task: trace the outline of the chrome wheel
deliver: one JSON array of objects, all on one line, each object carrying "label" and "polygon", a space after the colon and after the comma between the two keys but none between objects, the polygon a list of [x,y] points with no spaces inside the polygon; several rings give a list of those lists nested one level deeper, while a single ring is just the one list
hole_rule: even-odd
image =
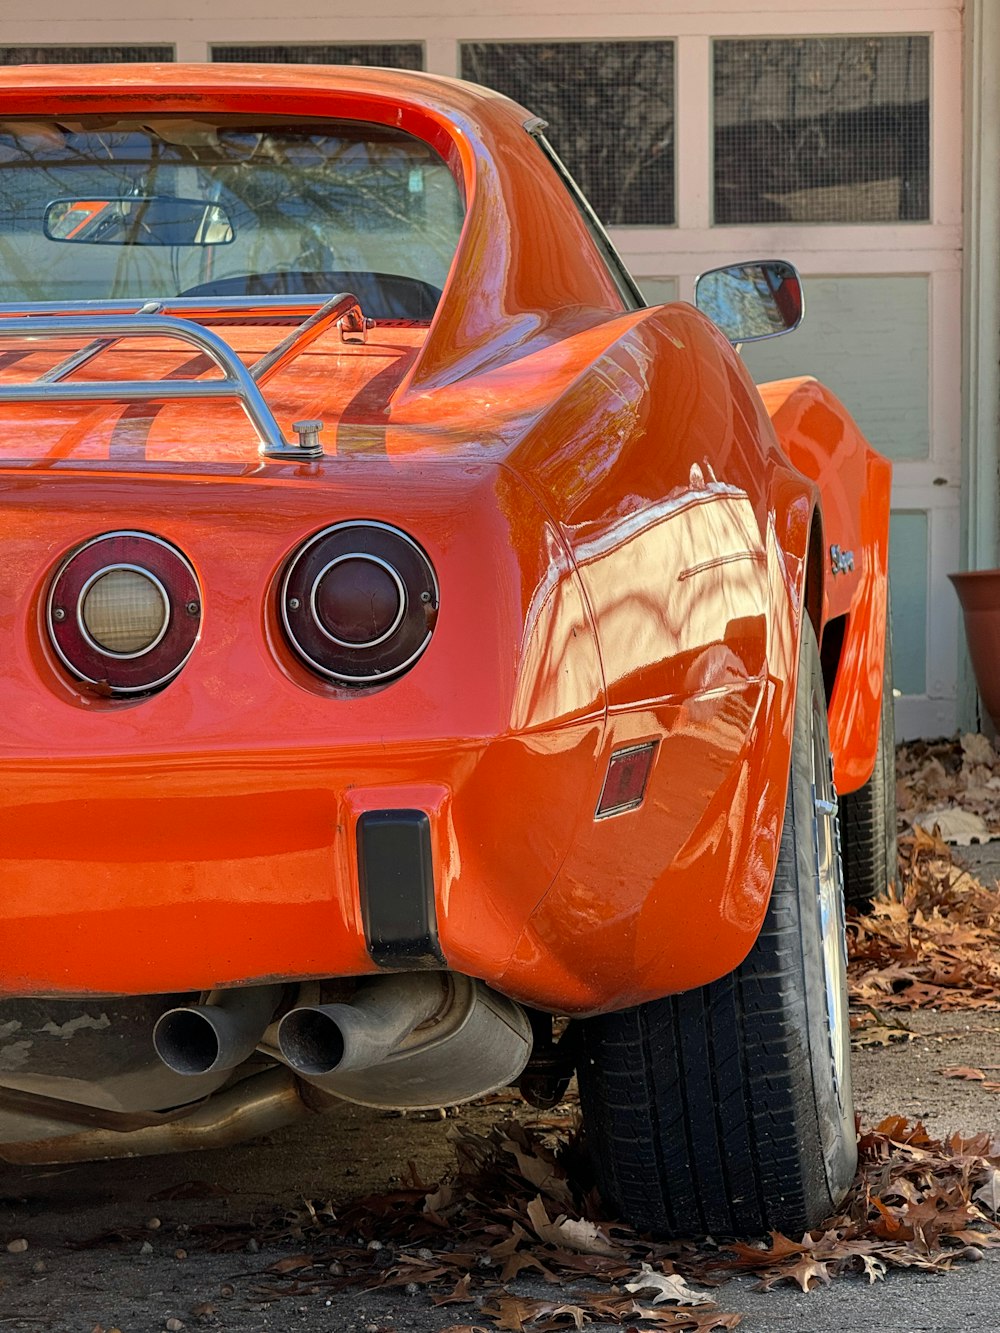
[{"label": "chrome wheel", "polygon": [[827,746],[826,717],[820,715],[821,701],[814,701],[812,712],[812,794],[817,903],[820,919],[822,957],[829,1040],[834,1083],[841,1112],[845,1110],[850,1048],[846,979],[847,958],[843,882],[837,796],[833,778],[832,759]]}]

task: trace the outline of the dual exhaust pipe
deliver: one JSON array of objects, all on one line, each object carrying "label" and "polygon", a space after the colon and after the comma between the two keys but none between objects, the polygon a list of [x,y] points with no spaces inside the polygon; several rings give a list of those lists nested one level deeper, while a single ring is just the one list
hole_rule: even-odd
[{"label": "dual exhaust pipe", "polygon": [[[477,981],[449,973],[412,973],[376,977],[362,983],[348,1002],[299,1006],[285,1014],[264,1047],[264,1055],[275,1055],[303,1080],[334,1095],[371,1106],[421,1108],[454,1104],[495,1090],[517,1079],[531,1052],[531,1028],[523,1008]],[[153,1044],[160,1059],[177,1074],[196,1075],[233,1069],[245,1062],[263,1042],[282,996],[281,986],[225,990],[205,1004],[167,1010],[154,1025]]]},{"label": "dual exhaust pipe", "polygon": [[219,999],[205,1004],[174,1008],[161,1015],[154,1026],[153,1043],[157,1054],[163,1063],[175,1073],[192,1076],[230,1070],[241,1064],[254,1053],[281,999],[282,986],[236,989],[217,992]]}]

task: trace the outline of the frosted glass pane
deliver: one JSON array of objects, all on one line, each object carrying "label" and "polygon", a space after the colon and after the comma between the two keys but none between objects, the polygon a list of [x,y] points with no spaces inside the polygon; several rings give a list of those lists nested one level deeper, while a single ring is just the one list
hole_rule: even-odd
[{"label": "frosted glass pane", "polygon": [[889,567],[892,603],[893,649],[895,686],[902,694],[919,695],[926,693],[927,589],[928,583],[928,517],[924,511],[902,511],[891,514],[890,524]]},{"label": "frosted glass pane", "polygon": [[636,279],[645,300],[650,306],[673,302],[678,299],[678,282],[676,278],[663,278],[644,277]]},{"label": "frosted glass pane", "polygon": [[715,222],[754,223],[882,222],[929,219],[930,146],[930,38],[926,35],[868,35],[791,38],[759,38],[716,41],[714,54]]},{"label": "frosted glass pane", "polygon": [[461,77],[504,93],[548,122],[547,138],[605,225],[671,226],[674,222],[674,41],[648,40],[553,41],[477,41],[460,43]]},{"label": "frosted glass pane", "polygon": [[873,445],[889,457],[903,461],[929,456],[929,285],[926,276],[873,277],[804,278],[806,315],[801,328],[792,334],[743,347],[745,360],[757,383],[807,373],[818,377],[840,397]]},{"label": "frosted glass pane", "polygon": [[423,45],[419,42],[409,43],[303,43],[272,45],[215,45],[211,50],[212,62],[259,62],[361,65],[416,70],[423,70]]}]

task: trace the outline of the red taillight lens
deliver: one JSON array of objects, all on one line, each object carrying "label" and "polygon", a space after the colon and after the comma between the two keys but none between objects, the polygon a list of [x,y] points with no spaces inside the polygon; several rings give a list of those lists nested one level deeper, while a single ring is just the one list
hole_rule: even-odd
[{"label": "red taillight lens", "polygon": [[353,686],[378,684],[398,676],[415,662],[429,642],[438,606],[438,584],[427,556],[411,538],[395,528],[376,522],[362,521],[338,524],[315,535],[293,557],[284,576],[280,597],[281,618],[291,647],[310,669],[335,682]]},{"label": "red taillight lens", "polygon": [[188,561],[174,548],[157,536],[122,530],[98,536],[77,549],[64,561],[52,581],[47,604],[48,632],[58,656],[77,679],[89,686],[118,696],[155,691],[170,681],[184,665],[198,637],[201,617],[201,595],[196,576]]}]

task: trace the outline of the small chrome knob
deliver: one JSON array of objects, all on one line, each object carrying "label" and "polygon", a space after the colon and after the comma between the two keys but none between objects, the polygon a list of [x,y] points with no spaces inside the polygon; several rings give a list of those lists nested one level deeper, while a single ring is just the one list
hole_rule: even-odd
[{"label": "small chrome knob", "polygon": [[318,433],[324,428],[324,421],[317,419],[311,419],[294,422],[292,428],[298,436],[298,446],[303,452],[311,454],[319,454],[323,452]]}]

